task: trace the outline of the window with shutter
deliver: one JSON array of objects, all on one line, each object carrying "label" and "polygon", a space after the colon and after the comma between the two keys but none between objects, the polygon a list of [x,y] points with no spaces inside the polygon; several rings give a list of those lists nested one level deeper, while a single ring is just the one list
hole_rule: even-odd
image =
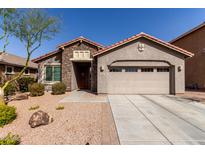
[{"label": "window with shutter", "polygon": [[60,81],[61,75],[61,70],[60,66],[54,66],[54,81]]},{"label": "window with shutter", "polygon": [[52,66],[46,66],[46,81],[52,81]]},{"label": "window with shutter", "polygon": [[50,66],[46,66],[46,76],[45,77],[46,81],[61,81],[61,67],[59,66],[55,66],[57,65],[53,66],[52,65]]}]

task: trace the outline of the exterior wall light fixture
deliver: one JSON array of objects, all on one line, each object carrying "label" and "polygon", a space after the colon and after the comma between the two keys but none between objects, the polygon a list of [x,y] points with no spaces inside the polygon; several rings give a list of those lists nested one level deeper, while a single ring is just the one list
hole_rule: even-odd
[{"label": "exterior wall light fixture", "polygon": [[104,70],[104,66],[100,66],[100,72],[103,72]]},{"label": "exterior wall light fixture", "polygon": [[178,66],[178,72],[181,72],[182,70],[182,66]]}]

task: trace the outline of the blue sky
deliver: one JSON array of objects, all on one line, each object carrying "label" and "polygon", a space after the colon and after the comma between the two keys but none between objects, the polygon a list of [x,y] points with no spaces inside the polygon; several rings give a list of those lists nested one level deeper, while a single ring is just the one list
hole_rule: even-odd
[{"label": "blue sky", "polygon": [[[34,58],[53,50],[55,50],[58,45],[80,36],[86,37],[96,42],[100,43],[104,45],[109,45],[141,32],[147,33],[165,41],[169,41],[173,39],[183,33],[200,24],[205,21],[205,9],[45,9],[49,14],[60,17],[61,21],[61,29],[59,33],[50,41],[44,41],[42,45],[31,57]],[[14,54],[25,57],[26,55],[25,48],[23,44],[17,40],[13,38],[11,38],[7,51]]]}]

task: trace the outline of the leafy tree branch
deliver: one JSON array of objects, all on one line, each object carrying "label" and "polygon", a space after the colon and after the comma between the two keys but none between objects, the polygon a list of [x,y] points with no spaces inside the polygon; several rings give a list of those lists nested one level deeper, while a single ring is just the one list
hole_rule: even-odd
[{"label": "leafy tree branch", "polygon": [[[26,62],[24,66],[18,75],[7,81],[2,88],[2,90],[6,90],[4,89],[12,82],[19,79],[23,74],[29,65],[30,59],[32,54],[42,45],[43,41],[48,40],[49,40],[56,35],[55,34],[59,31],[59,28],[58,19],[54,17],[50,16],[43,11],[39,9],[25,9],[27,10],[19,11],[18,14],[18,19],[16,19],[14,24],[11,25],[15,25],[15,29],[11,28],[8,29],[2,28],[4,31],[4,34],[6,29],[6,35],[10,34],[14,36],[22,42],[25,46],[26,51],[27,53]],[[6,37],[3,34],[4,38]],[[8,39],[6,42],[8,43]]]},{"label": "leafy tree branch", "polygon": [[3,52],[7,51],[6,50],[7,45],[8,47],[9,42],[9,38],[10,34],[9,31],[14,28],[15,28],[15,24],[14,20],[17,16],[16,11],[16,9],[0,9],[0,16],[2,19],[2,24],[0,24],[0,27],[3,31],[3,33],[0,37],[0,41],[3,41],[4,42],[3,47]]}]

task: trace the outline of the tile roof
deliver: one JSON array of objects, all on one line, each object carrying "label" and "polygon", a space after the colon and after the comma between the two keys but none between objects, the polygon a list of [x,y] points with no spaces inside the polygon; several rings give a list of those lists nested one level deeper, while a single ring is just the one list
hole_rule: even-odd
[{"label": "tile roof", "polygon": [[38,61],[50,56],[51,56],[62,51],[58,50],[54,50],[56,51],[52,51],[48,53],[36,58],[31,60],[31,61],[35,63],[38,62]]},{"label": "tile roof", "polygon": [[126,39],[116,43],[110,46],[106,47],[102,49],[96,54],[93,56],[97,56],[111,50],[112,49],[116,48],[120,46],[135,40],[139,38],[143,37],[150,40],[162,45],[167,47],[171,49],[181,53],[187,56],[188,57],[192,57],[194,54],[190,52],[188,52],[188,51],[178,47],[166,42],[156,38],[152,36],[142,32],[138,34]]},{"label": "tile roof", "polygon": [[61,51],[60,49],[64,47],[79,41],[83,41],[93,45],[101,49],[104,47],[104,46],[100,44],[90,40],[82,36],[81,36],[77,38],[69,41],[65,43],[58,45],[57,50],[53,51],[41,56],[31,60],[33,61],[31,62],[38,62],[38,61],[50,56],[51,56],[59,52],[61,52]]},{"label": "tile roof", "polygon": [[[17,66],[24,66],[26,62],[26,58],[25,58],[11,54],[6,52],[4,53],[5,52],[0,52],[0,64],[5,64]],[[38,66],[37,64],[30,61],[28,67],[31,68],[36,68],[37,70]]]},{"label": "tile roof", "polygon": [[100,44],[90,40],[91,39],[88,39],[82,36],[81,36],[77,38],[69,41],[65,43],[59,45],[58,48],[61,48],[65,46],[69,45],[78,41],[84,41],[95,46],[100,47],[98,48],[103,48],[104,46]]},{"label": "tile roof", "polygon": [[201,28],[205,26],[205,22],[201,23],[203,24],[198,25],[198,26],[193,28],[190,30],[186,32],[174,39],[169,42],[169,43],[173,43],[182,38],[192,33]]}]

